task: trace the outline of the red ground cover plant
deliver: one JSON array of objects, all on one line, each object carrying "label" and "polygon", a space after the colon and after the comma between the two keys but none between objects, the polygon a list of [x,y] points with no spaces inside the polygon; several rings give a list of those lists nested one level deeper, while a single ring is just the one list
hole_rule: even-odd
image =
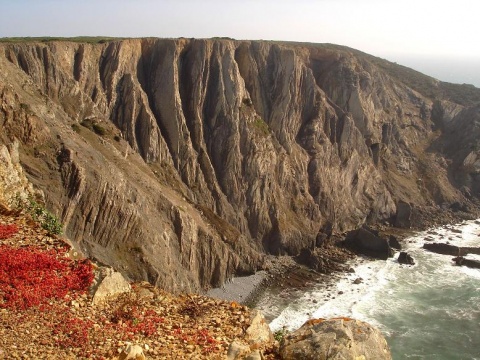
[{"label": "red ground cover plant", "polygon": [[18,233],[18,226],[15,224],[5,225],[1,225],[0,223],[0,239],[6,239],[17,233]]},{"label": "red ground cover plant", "polygon": [[180,339],[186,343],[191,344],[199,345],[202,349],[202,353],[207,354],[215,351],[216,347],[219,343],[208,331],[207,329],[199,329],[201,330],[193,329],[186,329],[179,327],[174,330],[173,334]]},{"label": "red ground cover plant", "polygon": [[125,339],[129,340],[133,339],[134,335],[140,334],[149,337],[157,333],[157,325],[164,322],[164,318],[158,315],[155,311],[151,309],[144,311],[130,299],[126,299],[126,301],[113,312],[111,319],[111,323],[115,324],[117,329],[125,334]]},{"label": "red ground cover plant", "polygon": [[66,249],[45,250],[32,246],[21,248],[14,248],[3,244],[0,248],[0,308],[23,309],[42,304],[52,298],[60,299],[70,292],[85,292],[92,282],[94,277],[92,265],[88,260],[80,261],[73,261],[65,256]]},{"label": "red ground cover plant", "polygon": [[74,317],[65,317],[60,317],[61,321],[58,322],[57,326],[53,329],[52,333],[57,336],[56,344],[64,348],[80,348],[85,349],[89,345],[90,335],[90,331],[93,325],[93,321],[89,320],[85,320]]}]

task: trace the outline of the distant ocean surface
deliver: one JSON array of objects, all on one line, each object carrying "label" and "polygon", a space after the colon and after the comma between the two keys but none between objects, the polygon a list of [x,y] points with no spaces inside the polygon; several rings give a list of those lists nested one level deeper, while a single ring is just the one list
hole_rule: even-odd
[{"label": "distant ocean surface", "polygon": [[397,59],[388,59],[391,61],[396,61],[397,63],[411,68],[442,81],[447,82],[461,84],[470,84],[480,88],[480,58],[476,59],[472,58],[462,58],[420,57],[406,57],[404,56]]},{"label": "distant ocean surface", "polygon": [[[452,265],[452,256],[436,254],[422,249],[426,236],[433,237],[435,242],[448,242],[461,246],[480,246],[480,226],[478,222],[471,221],[453,226],[434,229],[437,234],[422,232],[408,239],[404,249],[415,258],[416,265],[412,266],[400,265],[395,258],[386,261],[360,260],[352,264],[355,273],[342,275],[335,284],[326,287],[321,285],[294,298],[279,294],[272,296],[266,293],[257,306],[272,320],[270,325],[273,331],[283,328],[296,329],[310,318],[326,318],[340,316],[353,317],[375,325],[384,333],[391,348],[394,360],[411,359],[451,360],[480,359],[480,269],[472,269]],[[356,285],[352,282],[359,277],[363,279],[361,284]]]}]

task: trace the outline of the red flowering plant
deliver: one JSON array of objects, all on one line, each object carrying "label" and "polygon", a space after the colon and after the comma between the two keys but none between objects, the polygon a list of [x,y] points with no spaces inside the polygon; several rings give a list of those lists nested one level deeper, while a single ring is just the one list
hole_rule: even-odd
[{"label": "red flowering plant", "polygon": [[18,226],[15,224],[4,225],[0,224],[0,239],[6,239],[17,233],[18,233]]},{"label": "red flowering plant", "polygon": [[92,265],[88,260],[74,261],[65,256],[67,249],[63,248],[51,250],[44,250],[34,246],[15,248],[3,244],[0,248],[0,308],[24,309],[44,303],[50,299],[60,299],[70,292],[85,292],[92,282],[94,277]]}]

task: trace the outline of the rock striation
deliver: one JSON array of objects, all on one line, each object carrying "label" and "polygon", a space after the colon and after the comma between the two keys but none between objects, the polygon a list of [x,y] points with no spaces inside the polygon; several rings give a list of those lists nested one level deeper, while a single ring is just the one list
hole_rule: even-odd
[{"label": "rock striation", "polygon": [[21,165],[35,187],[44,191],[47,207],[59,216],[76,248],[136,280],[144,280],[174,291],[195,291],[224,283],[231,276],[251,273],[263,266],[263,254],[294,255],[314,247],[324,231],[340,233],[361,227],[365,223],[389,222],[408,227],[421,224],[416,212],[424,207],[440,210],[440,205],[459,203],[459,210],[474,211],[479,191],[477,138],[479,121],[478,90],[435,81],[422,75],[352,49],[331,45],[213,39],[158,39],[148,38],[86,43],[68,41],[0,43],[0,142],[7,145],[18,139]]}]

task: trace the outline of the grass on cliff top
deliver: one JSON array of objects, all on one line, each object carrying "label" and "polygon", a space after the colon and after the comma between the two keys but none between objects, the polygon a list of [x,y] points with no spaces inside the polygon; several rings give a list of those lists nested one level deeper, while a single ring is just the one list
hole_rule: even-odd
[{"label": "grass on cliff top", "polygon": [[99,44],[119,40],[123,40],[127,38],[112,37],[96,36],[79,36],[77,37],[8,37],[0,38],[0,43],[13,43],[36,42],[45,42],[64,41],[82,43]]}]

